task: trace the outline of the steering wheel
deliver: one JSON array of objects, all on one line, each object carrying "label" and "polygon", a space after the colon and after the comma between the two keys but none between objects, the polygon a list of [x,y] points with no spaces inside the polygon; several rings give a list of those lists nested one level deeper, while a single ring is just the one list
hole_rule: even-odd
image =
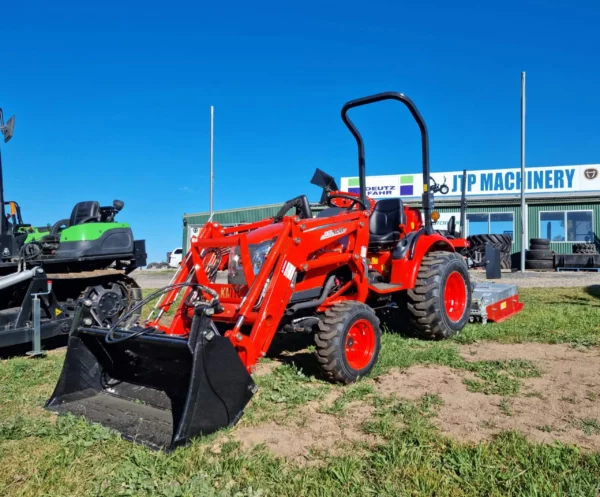
[{"label": "steering wheel", "polygon": [[341,207],[331,201],[336,198],[341,198],[347,200],[351,202],[349,206],[345,209],[350,210],[358,203],[362,208],[361,210],[368,210],[366,203],[361,199],[352,195],[340,193],[329,194],[327,201],[327,205],[331,207]]}]

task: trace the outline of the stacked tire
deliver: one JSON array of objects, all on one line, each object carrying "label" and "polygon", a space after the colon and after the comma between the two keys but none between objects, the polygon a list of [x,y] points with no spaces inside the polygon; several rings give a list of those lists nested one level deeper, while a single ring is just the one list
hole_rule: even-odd
[{"label": "stacked tire", "polygon": [[573,253],[576,254],[597,254],[597,249],[595,244],[593,243],[577,243],[573,245]]},{"label": "stacked tire", "polygon": [[484,260],[485,249],[485,245],[488,244],[496,248],[500,251],[501,263],[501,269],[511,269],[512,265],[511,257],[512,247],[512,237],[509,235],[503,235],[490,234],[486,235],[471,235],[466,239],[470,242],[471,252],[481,253],[480,260]]},{"label": "stacked tire", "polygon": [[549,239],[533,238],[530,241],[530,249],[526,251],[526,255],[525,268],[532,270],[544,270],[548,271],[554,269],[554,258],[555,252],[550,249],[550,243]]}]

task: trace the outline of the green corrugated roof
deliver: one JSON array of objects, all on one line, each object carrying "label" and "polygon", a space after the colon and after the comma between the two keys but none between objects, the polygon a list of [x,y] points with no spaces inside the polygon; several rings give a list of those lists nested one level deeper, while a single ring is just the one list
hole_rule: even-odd
[{"label": "green corrugated roof", "polygon": [[[229,209],[217,211],[214,212],[215,215],[220,214],[236,213],[243,212],[252,211],[262,209],[282,208],[283,202],[282,203],[262,205],[262,206],[245,207],[239,208]],[[201,212],[199,213],[184,213],[182,218],[186,219],[192,217],[200,217],[204,216],[208,218],[210,212]]]},{"label": "green corrugated roof", "polygon": [[[276,215],[284,203],[272,204],[260,206],[232,209],[213,212],[213,220],[222,224],[237,224],[247,222],[254,222]],[[195,225],[203,225],[209,220],[209,212],[201,212],[203,213],[187,214],[183,215],[184,224]],[[318,212],[324,208],[321,204],[311,203],[311,208],[314,212]]]}]

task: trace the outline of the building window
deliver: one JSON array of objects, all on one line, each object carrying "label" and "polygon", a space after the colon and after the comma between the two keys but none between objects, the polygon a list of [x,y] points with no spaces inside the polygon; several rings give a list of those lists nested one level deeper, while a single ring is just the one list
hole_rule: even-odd
[{"label": "building window", "polygon": [[553,242],[594,242],[595,237],[593,229],[593,215],[592,211],[554,211],[550,212],[541,212],[540,217],[539,234],[541,238],[546,238]]},{"label": "building window", "polygon": [[503,234],[512,236],[514,241],[514,215],[511,211],[506,213],[471,213],[466,215],[467,221],[467,232],[469,236],[473,235],[490,234]]},{"label": "building window", "polygon": [[490,233],[496,234],[500,234],[509,235],[514,238],[513,213],[491,213],[490,216]]}]

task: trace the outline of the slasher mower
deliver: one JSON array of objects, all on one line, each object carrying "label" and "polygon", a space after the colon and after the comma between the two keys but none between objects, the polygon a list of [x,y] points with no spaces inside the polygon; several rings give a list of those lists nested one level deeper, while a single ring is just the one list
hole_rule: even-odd
[{"label": "slasher mower", "polygon": [[[405,326],[424,339],[443,339],[460,332],[468,321],[471,305],[471,287],[467,265],[447,238],[434,231],[432,224],[433,194],[428,190],[430,173],[428,134],[425,122],[413,102],[401,93],[387,92],[347,102],[340,115],[357,142],[360,193],[340,192],[333,179],[318,169],[311,182],[323,188],[322,201],[328,206],[314,217],[305,194],[286,202],[276,217],[237,227],[225,227],[209,221],[190,242],[190,247],[172,283],[137,304],[110,326],[96,326],[93,319],[94,301],[83,298],[77,308],[62,374],[46,407],[59,413],[73,413],[118,430],[124,437],[157,448],[172,449],[196,437],[236,423],[256,390],[251,374],[257,362],[266,355],[276,332],[310,333],[315,336],[316,358],[325,377],[332,382],[351,383],[369,374],[378,360],[381,332],[375,309],[390,305],[405,309]],[[364,140],[348,115],[349,109],[390,99],[399,101],[408,108],[420,128],[424,185],[423,212],[406,206],[397,198],[374,201],[366,196]],[[133,323],[131,318],[144,303],[161,296],[145,323]],[[226,282],[218,277],[226,270]]]}]

